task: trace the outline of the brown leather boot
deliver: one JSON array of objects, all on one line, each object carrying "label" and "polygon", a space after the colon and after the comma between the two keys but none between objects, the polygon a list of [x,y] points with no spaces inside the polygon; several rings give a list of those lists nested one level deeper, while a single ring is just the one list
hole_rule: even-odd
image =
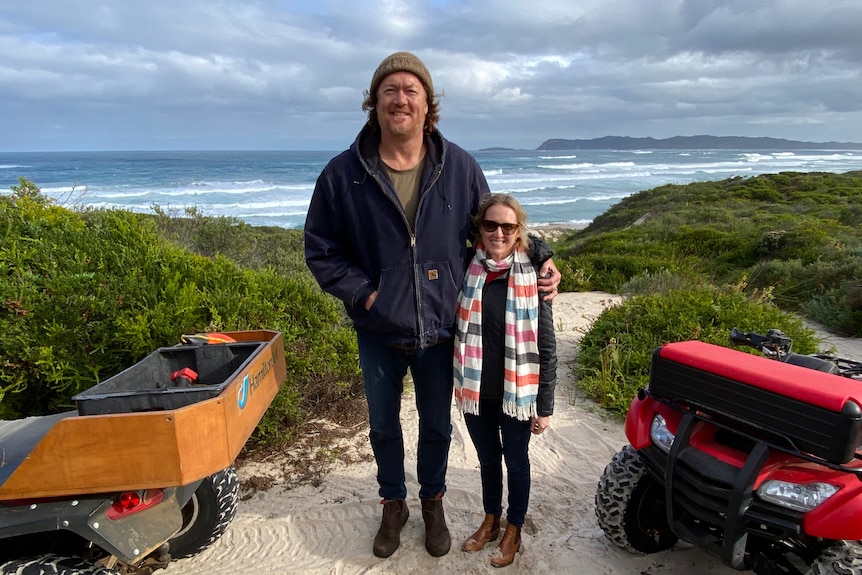
[{"label": "brown leather boot", "polygon": [[425,544],[426,548],[430,555],[435,557],[439,557],[447,554],[451,546],[451,537],[445,519],[441,497],[422,501],[422,513],[425,524],[426,539]]},{"label": "brown leather boot", "polygon": [[521,542],[521,528],[508,523],[501,541],[498,548],[492,556],[490,560],[491,565],[495,567],[504,567],[510,565],[514,560],[516,553],[520,550]]},{"label": "brown leather boot", "polygon": [[496,540],[499,534],[500,528],[500,517],[490,514],[486,514],[484,519],[477,531],[470,536],[462,545],[462,551],[473,552],[481,550],[488,542]]},{"label": "brown leather boot", "polygon": [[373,545],[373,552],[376,557],[385,558],[393,554],[400,544],[400,532],[409,517],[409,511],[404,500],[383,500],[383,515],[379,529],[375,537]]}]

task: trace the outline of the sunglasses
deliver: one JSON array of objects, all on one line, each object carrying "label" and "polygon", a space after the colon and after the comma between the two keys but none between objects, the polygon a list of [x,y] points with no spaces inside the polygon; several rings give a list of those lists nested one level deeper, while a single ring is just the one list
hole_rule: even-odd
[{"label": "sunglasses", "polygon": [[519,228],[519,224],[509,223],[502,223],[486,219],[481,221],[480,225],[483,231],[487,233],[494,233],[500,227],[506,236],[514,234]]}]

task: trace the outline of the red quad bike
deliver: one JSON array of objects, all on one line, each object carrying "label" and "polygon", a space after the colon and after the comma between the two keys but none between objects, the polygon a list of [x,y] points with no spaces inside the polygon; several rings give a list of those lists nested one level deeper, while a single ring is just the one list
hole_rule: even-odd
[{"label": "red quad bike", "polygon": [[236,511],[239,484],[232,464],[274,398],[287,373],[281,332],[255,330],[183,337],[185,345],[160,348],[130,368],[73,397],[77,410],[53,415],[0,422],[0,575],[95,575],[124,574],[147,575],[174,559],[193,555],[207,548],[226,531]]},{"label": "red quad bike", "polygon": [[762,356],[697,341],[670,343],[654,350],[648,387],[637,392],[626,417],[625,432],[630,443],[614,456],[599,479],[595,500],[598,523],[613,544],[633,552],[651,553],[670,548],[680,539],[720,558],[723,563],[738,570],[751,570],[760,575],[795,574],[862,574],[862,372],[862,363],[829,356],[810,356],[791,353],[791,340],[778,330],[769,330],[765,336],[733,329],[730,343],[749,346],[762,352]]}]

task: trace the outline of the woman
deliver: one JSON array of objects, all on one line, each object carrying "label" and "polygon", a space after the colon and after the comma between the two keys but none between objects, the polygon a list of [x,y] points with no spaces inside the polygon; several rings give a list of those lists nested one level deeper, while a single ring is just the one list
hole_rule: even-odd
[{"label": "woman", "polygon": [[512,563],[521,543],[520,531],[525,519],[530,491],[530,467],[528,448],[531,434],[541,434],[547,427],[553,411],[556,376],[556,347],[551,304],[544,301],[538,292],[536,272],[527,255],[530,245],[525,225],[526,213],[516,199],[510,195],[494,194],[483,201],[475,218],[479,228],[475,256],[470,264],[459,295],[454,354],[455,396],[479,458],[485,517],[480,527],[461,545],[464,551],[478,551],[499,536],[503,486],[502,459],[506,462],[508,485],[507,524],[497,552],[492,555],[491,564],[501,568]]}]

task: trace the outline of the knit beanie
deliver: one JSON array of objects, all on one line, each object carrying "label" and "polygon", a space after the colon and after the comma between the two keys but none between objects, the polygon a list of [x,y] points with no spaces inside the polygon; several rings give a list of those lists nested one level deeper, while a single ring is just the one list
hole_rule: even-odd
[{"label": "knit beanie", "polygon": [[433,99],[434,95],[432,79],[428,70],[419,58],[408,52],[397,52],[392,54],[383,60],[375,71],[371,83],[369,94],[374,96],[380,84],[386,76],[396,72],[408,72],[413,74],[419,78],[423,85],[427,94],[429,100]]}]

